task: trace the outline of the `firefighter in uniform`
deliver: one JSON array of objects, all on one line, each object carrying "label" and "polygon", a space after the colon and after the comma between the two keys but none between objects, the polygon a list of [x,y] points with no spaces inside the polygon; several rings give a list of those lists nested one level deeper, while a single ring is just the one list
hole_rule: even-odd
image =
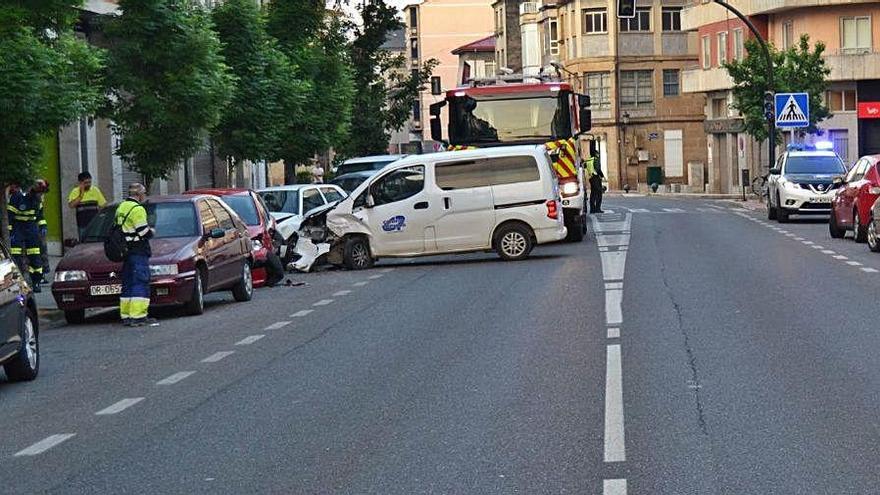
[{"label": "firefighter in uniform", "polygon": [[23,272],[26,266],[34,292],[41,292],[40,286],[42,277],[42,264],[40,244],[40,226],[45,224],[42,208],[42,200],[32,190],[26,193],[21,190],[19,186],[11,186],[7,207],[10,233],[11,254]]},{"label": "firefighter in uniform", "polygon": [[123,262],[123,270],[122,291],[120,299],[120,316],[126,326],[156,325],[156,321],[148,317],[150,298],[150,277],[149,260],[151,253],[149,240],[153,235],[153,229],[148,225],[147,210],[143,204],[146,199],[146,189],[142,184],[134,183],[129,186],[129,195],[118,207],[115,214],[115,224],[120,226],[125,237],[128,249]]}]

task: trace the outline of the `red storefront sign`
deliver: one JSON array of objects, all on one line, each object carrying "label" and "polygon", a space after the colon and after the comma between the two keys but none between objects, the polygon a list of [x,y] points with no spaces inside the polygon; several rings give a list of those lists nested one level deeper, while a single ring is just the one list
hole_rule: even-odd
[{"label": "red storefront sign", "polygon": [[858,118],[863,119],[880,119],[880,102],[859,102],[858,105]]}]

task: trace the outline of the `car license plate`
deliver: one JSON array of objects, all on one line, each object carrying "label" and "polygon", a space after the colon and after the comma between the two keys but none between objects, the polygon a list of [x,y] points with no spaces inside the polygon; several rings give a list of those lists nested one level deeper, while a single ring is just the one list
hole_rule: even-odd
[{"label": "car license plate", "polygon": [[833,199],[829,196],[821,196],[819,197],[814,197],[809,201],[816,203],[830,203]]},{"label": "car license plate", "polygon": [[92,296],[111,295],[116,295],[121,294],[122,290],[121,284],[114,284],[110,285],[98,285],[90,287],[90,292]]}]

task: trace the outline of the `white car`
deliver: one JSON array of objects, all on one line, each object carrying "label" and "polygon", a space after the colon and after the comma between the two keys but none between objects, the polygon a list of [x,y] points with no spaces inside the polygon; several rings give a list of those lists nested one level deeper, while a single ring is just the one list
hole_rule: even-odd
[{"label": "white car", "polygon": [[818,149],[801,145],[791,145],[778,159],[768,178],[768,219],[777,220],[781,223],[787,222],[791,214],[812,215],[819,214],[826,215],[830,213],[832,202],[837,192],[837,186],[833,182],[833,178],[846,174],[846,167],[836,153],[822,146]]},{"label": "white car", "polygon": [[268,188],[257,191],[277,225],[277,231],[284,241],[280,247],[278,255],[286,262],[290,261],[292,253],[292,247],[295,242],[295,235],[305,214],[314,209],[336,201],[344,199],[347,195],[340,187],[330,184],[296,184]]},{"label": "white car", "polygon": [[294,266],[307,271],[318,257],[327,254],[330,263],[343,264],[350,269],[369,268],[378,257],[406,257],[495,250],[503,260],[525,259],[535,245],[559,241],[566,237],[559,186],[544,145],[526,145],[446,152],[410,156],[386,167],[353,191],[350,196],[335,206],[317,210],[303,221],[295,251],[303,257]]}]

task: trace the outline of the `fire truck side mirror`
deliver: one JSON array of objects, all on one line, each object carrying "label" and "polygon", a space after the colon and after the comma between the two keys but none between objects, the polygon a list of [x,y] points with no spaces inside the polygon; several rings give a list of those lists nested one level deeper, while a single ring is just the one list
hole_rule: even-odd
[{"label": "fire truck side mirror", "polygon": [[591,100],[589,95],[579,94],[578,96],[577,94],[578,101],[578,105],[580,109],[589,108],[591,105]]},{"label": "fire truck side mirror", "polygon": [[579,125],[580,133],[585,133],[591,130],[592,123],[591,121],[592,113],[590,109],[581,107],[579,111]]},{"label": "fire truck side mirror", "polygon": [[446,101],[442,101],[437,103],[431,104],[429,107],[431,139],[437,142],[442,141],[442,123],[440,117],[442,112],[442,108],[446,105]]},{"label": "fire truck side mirror", "polygon": [[431,94],[436,96],[438,95],[442,95],[442,91],[441,78],[440,76],[432,76],[430,80],[431,88]]}]

